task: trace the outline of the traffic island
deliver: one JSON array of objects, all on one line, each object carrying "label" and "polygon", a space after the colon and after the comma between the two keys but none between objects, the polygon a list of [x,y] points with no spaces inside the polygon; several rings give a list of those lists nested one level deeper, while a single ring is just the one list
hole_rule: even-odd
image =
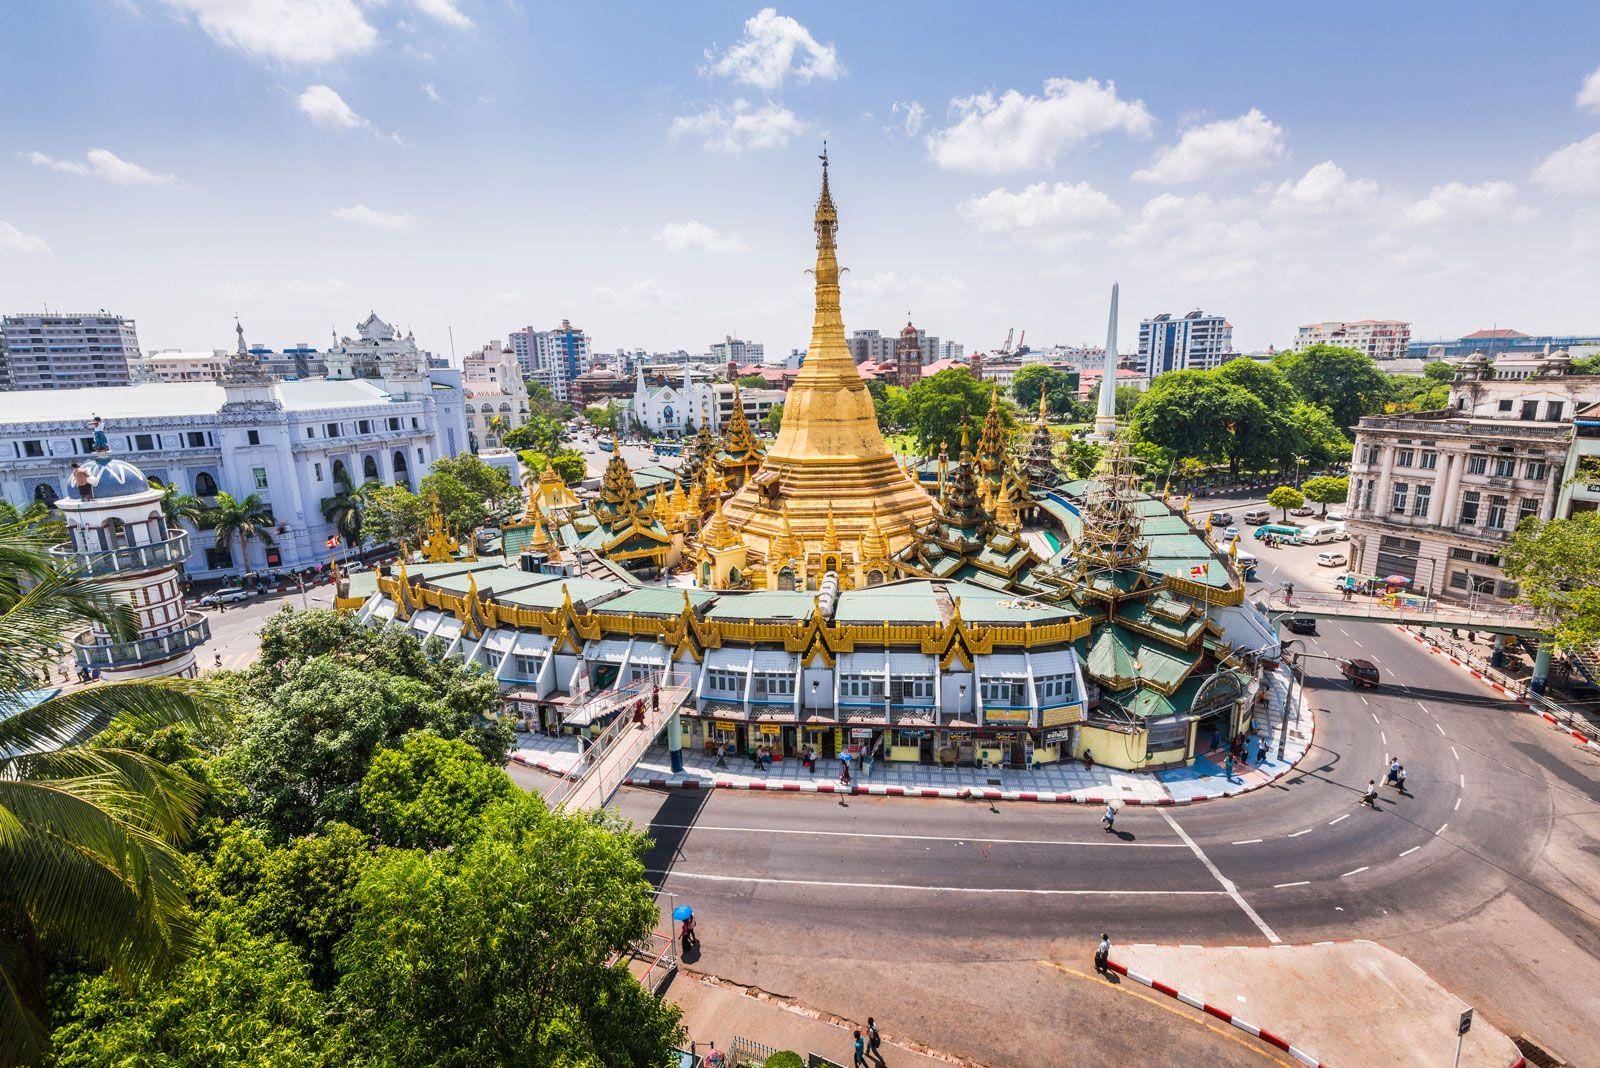
[{"label": "traffic island", "polygon": [[[1406,958],[1374,942],[1361,940],[1264,947],[1212,947],[1132,945],[1114,951],[1112,970],[1236,1026],[1293,1055],[1302,1064],[1357,1068],[1410,1064],[1449,1064],[1455,1055],[1461,1017],[1467,1006]],[[1524,1063],[1512,1040],[1479,1016],[1461,1038],[1460,1065],[1475,1068],[1506,1068]]]}]

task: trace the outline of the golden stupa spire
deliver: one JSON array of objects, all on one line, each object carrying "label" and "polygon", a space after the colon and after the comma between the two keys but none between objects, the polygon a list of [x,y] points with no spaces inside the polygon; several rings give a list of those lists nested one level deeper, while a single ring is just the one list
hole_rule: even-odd
[{"label": "golden stupa spire", "polygon": [[1048,425],[1047,402],[1047,391],[1041,387],[1039,409],[1037,421],[1039,425]]},{"label": "golden stupa spire", "polygon": [[710,548],[719,549],[731,547],[739,542],[739,536],[728,523],[720,499],[702,538],[703,543]]},{"label": "golden stupa spire", "polygon": [[1020,520],[1013,499],[1013,484],[1009,473],[1003,475],[999,486],[994,495],[995,502],[994,509],[996,525],[1004,531],[1014,532],[1020,529]]},{"label": "golden stupa spire", "polygon": [[777,537],[772,540],[770,547],[770,555],[774,560],[781,562],[800,557],[804,555],[803,547],[797,539],[790,520],[786,501],[781,507],[781,525]]},{"label": "golden stupa spire", "polygon": [[862,564],[885,561],[889,558],[889,542],[879,523],[877,506],[874,505],[870,524],[860,540],[860,549]]},{"label": "golden stupa spire", "polygon": [[827,522],[824,532],[822,547],[823,551],[836,551],[840,549],[841,545],[835,522],[833,507],[830,502],[827,514]]},{"label": "golden stupa spire", "polygon": [[548,548],[550,540],[545,528],[542,510],[535,507],[530,511],[530,517],[534,528],[529,537],[527,547],[534,552],[543,551]]}]

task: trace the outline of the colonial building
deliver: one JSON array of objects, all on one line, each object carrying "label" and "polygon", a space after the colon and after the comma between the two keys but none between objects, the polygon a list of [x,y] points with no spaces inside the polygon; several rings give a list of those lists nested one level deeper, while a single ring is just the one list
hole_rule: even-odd
[{"label": "colonial building", "polygon": [[1555,512],[1568,455],[1574,412],[1600,400],[1600,376],[1573,375],[1569,355],[1559,350],[1531,361],[1518,357],[1503,368],[1480,353],[1469,357],[1456,373],[1444,410],[1364,417],[1356,428],[1348,508],[1352,571],[1380,577],[1398,573],[1434,595],[1463,598],[1512,598],[1516,591],[1502,571],[1502,556],[1518,523],[1528,517],[1550,518]]},{"label": "colonial building", "polygon": [[720,432],[738,406],[747,422],[759,426],[775,406],[784,402],[786,392],[776,389],[737,390],[734,383],[714,381],[702,375],[698,376],[688,364],[683,366],[681,382],[665,381],[653,385],[642,364],[636,371],[630,414],[636,424],[652,434],[676,437],[692,434],[702,427],[714,433]]},{"label": "colonial building", "polygon": [[494,340],[467,356],[464,362],[462,386],[464,394],[469,448],[474,451],[502,448],[504,435],[527,422],[531,410],[529,396],[514,352]]}]

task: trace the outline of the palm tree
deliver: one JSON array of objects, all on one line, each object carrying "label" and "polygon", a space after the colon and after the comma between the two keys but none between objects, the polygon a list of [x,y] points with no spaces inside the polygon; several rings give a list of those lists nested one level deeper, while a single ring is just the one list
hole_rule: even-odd
[{"label": "palm tree", "polygon": [[323,500],[321,508],[325,521],[332,523],[338,536],[349,546],[359,548],[364,540],[362,528],[371,492],[382,486],[381,481],[374,479],[364,483],[359,487],[352,487],[348,481],[341,480],[339,492],[332,497]]},{"label": "palm tree", "polygon": [[175,846],[189,832],[201,803],[201,786],[186,774],[136,751],[86,744],[112,725],[149,731],[178,723],[199,728],[210,722],[216,706],[197,681],[168,679],[107,683],[34,701],[38,675],[54,663],[57,649],[88,624],[102,625],[117,640],[136,635],[135,615],[100,583],[63,568],[47,554],[53,536],[27,521],[0,523],[0,705],[12,713],[0,720],[0,1066],[37,1062],[48,1048],[44,943],[57,940],[126,976],[159,974],[183,952],[189,935],[184,868]]},{"label": "palm tree", "polygon": [[160,507],[169,526],[176,526],[182,521],[186,521],[197,529],[210,518],[210,509],[200,497],[181,492],[176,485],[169,484],[162,487],[162,496]]},{"label": "palm tree", "polygon": [[251,539],[258,539],[269,545],[273,543],[272,528],[275,520],[270,507],[259,495],[253,493],[242,499],[236,499],[229,493],[222,491],[216,495],[216,503],[209,513],[217,544],[230,545],[237,536],[239,542],[245,577],[249,577],[248,546]]}]

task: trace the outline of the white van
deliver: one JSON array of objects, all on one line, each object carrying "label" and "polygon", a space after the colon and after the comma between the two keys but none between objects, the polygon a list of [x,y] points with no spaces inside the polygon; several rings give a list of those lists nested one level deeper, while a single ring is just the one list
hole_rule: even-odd
[{"label": "white van", "polygon": [[1330,567],[1336,567],[1345,565],[1347,561],[1347,554],[1341,550],[1320,551],[1315,560],[1319,566]]},{"label": "white van", "polygon": [[1267,509],[1253,509],[1255,510],[1246,511],[1243,515],[1244,522],[1249,525],[1259,526],[1270,522],[1271,518],[1271,512]]},{"label": "white van", "polygon": [[1308,526],[1300,533],[1300,541],[1304,544],[1320,544],[1342,540],[1345,535],[1338,524],[1330,523],[1321,523]]}]

